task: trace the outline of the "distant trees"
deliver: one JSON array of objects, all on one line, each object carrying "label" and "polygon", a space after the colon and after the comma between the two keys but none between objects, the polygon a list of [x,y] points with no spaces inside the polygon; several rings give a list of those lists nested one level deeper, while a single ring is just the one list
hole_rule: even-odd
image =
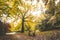
[{"label": "distant trees", "polygon": [[[48,0],[47,4],[45,5],[45,8],[46,8],[45,13],[47,16],[45,16],[46,19],[42,20],[41,24],[39,24],[39,28],[40,28],[40,30],[44,31],[43,30],[51,30],[51,29],[56,29],[56,28],[59,28],[60,26],[59,25],[60,25],[60,23],[58,21],[60,18],[59,18],[60,16],[59,15],[60,15],[59,13],[60,11],[59,12],[56,11],[60,10],[60,8],[59,8],[60,6],[56,6],[60,4],[60,2],[57,3],[57,4],[55,2],[56,2],[55,0]],[[58,16],[59,16],[59,17]]]}]

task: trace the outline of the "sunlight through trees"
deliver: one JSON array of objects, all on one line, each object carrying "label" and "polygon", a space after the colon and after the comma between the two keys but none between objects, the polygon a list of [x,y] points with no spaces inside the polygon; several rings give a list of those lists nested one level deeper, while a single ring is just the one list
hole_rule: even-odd
[{"label": "sunlight through trees", "polygon": [[17,32],[18,31],[24,33],[25,31],[29,31],[30,33],[30,30],[33,34],[34,32],[35,34],[36,30],[45,29],[49,29],[49,27],[52,28],[56,28],[54,27],[60,26],[59,23],[60,25],[59,21],[60,23],[60,13],[59,15],[60,11],[60,0],[0,0],[0,20],[3,24],[4,26],[4,24],[7,25],[6,24],[10,26],[9,28],[6,26],[7,30],[12,31],[16,31]]}]

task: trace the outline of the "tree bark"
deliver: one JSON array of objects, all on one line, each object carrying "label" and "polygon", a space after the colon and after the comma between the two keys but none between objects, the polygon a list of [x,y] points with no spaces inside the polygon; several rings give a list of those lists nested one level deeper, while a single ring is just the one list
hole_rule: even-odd
[{"label": "tree bark", "polygon": [[21,32],[24,33],[24,16],[22,16],[22,25]]}]

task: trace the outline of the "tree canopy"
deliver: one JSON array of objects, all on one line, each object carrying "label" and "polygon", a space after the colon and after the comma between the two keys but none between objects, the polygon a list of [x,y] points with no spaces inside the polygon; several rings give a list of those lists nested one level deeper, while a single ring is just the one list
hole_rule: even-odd
[{"label": "tree canopy", "polygon": [[58,23],[59,24],[60,24],[60,23],[57,22],[60,22],[60,1],[56,0],[0,0],[0,20],[4,23],[6,24],[7,22],[11,27],[8,29],[11,31],[19,31],[24,32],[25,29],[26,31],[28,27],[32,27],[29,29],[34,30],[35,30],[38,24],[40,28],[41,27],[43,27],[41,26],[48,28],[47,26],[52,26],[50,27],[54,26],[58,26],[58,25],[54,25]]}]

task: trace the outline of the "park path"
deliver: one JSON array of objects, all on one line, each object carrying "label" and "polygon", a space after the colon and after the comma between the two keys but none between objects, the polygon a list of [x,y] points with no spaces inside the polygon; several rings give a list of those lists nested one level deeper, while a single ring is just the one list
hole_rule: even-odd
[{"label": "park path", "polygon": [[26,35],[22,33],[7,33],[7,35],[3,36],[0,37],[0,40],[39,40],[37,39],[36,38],[36,37]]},{"label": "park path", "polygon": [[0,35],[0,40],[60,40],[60,30],[58,31],[50,31],[42,32],[39,34],[38,32],[38,35],[34,36],[36,37],[25,35],[27,34],[21,33],[8,33],[7,35],[1,36]]}]

